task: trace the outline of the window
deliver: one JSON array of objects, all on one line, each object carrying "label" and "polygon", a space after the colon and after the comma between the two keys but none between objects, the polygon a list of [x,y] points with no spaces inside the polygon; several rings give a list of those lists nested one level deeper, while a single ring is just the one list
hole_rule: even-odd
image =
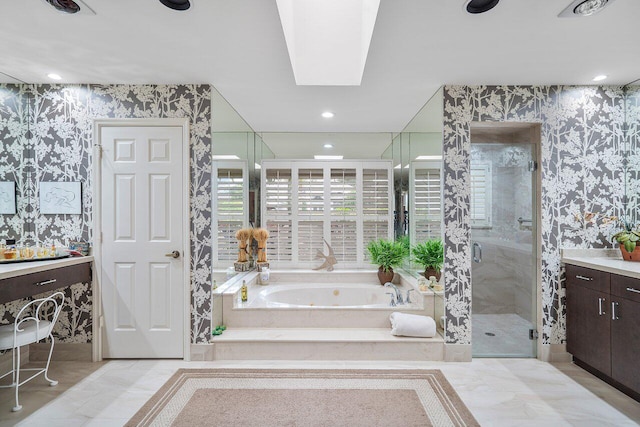
[{"label": "window", "polygon": [[471,179],[470,212],[471,226],[478,228],[487,228],[491,227],[491,202],[492,198],[491,191],[491,163],[484,163],[482,164],[475,164],[471,165]]},{"label": "window", "polygon": [[268,243],[267,253],[270,261],[306,268],[317,266],[322,261],[315,258],[317,251],[327,252],[325,241],[331,245],[340,265],[350,267],[367,267],[366,244],[371,240],[393,236],[391,216],[392,210],[392,197],[390,181],[391,161],[344,161],[338,162],[316,161],[291,161],[269,160],[262,163],[263,181],[263,217],[271,234]]},{"label": "window", "polygon": [[248,226],[248,193],[247,166],[245,161],[213,162],[213,181],[212,219],[214,232],[213,253],[214,267],[228,265],[230,260],[234,262],[237,258],[238,248],[235,234],[237,230]]},{"label": "window", "polygon": [[410,224],[411,242],[416,243],[432,239],[437,239],[442,237],[442,217],[441,164],[438,162],[411,162],[411,169],[410,191],[411,195],[410,200],[411,205],[410,212]]}]

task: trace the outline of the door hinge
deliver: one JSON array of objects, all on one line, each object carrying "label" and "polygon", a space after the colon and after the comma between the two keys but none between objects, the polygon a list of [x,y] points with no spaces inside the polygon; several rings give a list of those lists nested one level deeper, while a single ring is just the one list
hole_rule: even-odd
[{"label": "door hinge", "polygon": [[534,160],[532,160],[528,162],[528,169],[530,172],[534,172],[537,171],[538,167],[538,163]]},{"label": "door hinge", "polygon": [[103,243],[103,233],[101,230],[100,235],[100,243]]},{"label": "door hinge", "polygon": [[529,332],[529,339],[532,340],[537,340],[539,336],[538,331],[534,329],[530,329]]}]

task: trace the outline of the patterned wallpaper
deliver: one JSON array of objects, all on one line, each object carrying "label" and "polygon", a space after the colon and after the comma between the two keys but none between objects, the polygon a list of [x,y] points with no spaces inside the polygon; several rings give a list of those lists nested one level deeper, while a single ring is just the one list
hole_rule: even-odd
[{"label": "patterned wallpaper", "polygon": [[471,259],[470,252],[469,197],[470,123],[476,121],[512,121],[541,123],[542,225],[542,298],[543,328],[541,335],[543,344],[554,344],[563,342],[565,335],[564,291],[561,279],[560,247],[610,247],[611,226],[583,220],[583,212],[596,212],[605,215],[619,215],[624,191],[622,161],[624,146],[623,126],[624,122],[624,101],[622,89],[618,87],[512,86],[446,86],[444,92],[444,151],[445,267],[447,327],[445,340],[450,343],[471,344]]},{"label": "patterned wallpaper", "polygon": [[628,201],[626,214],[628,219],[632,224],[636,224],[640,223],[640,86],[625,86],[626,104],[627,139],[628,143],[627,150],[627,191]]},{"label": "patterned wallpaper", "polygon": [[[1,85],[0,114],[2,135],[10,133],[9,144],[11,157],[8,161],[20,162],[25,167],[17,179],[20,204],[17,219],[10,218],[0,223],[0,236],[6,236],[18,231],[20,222],[24,223],[24,235],[28,241],[52,242],[64,244],[71,240],[92,240],[92,162],[93,120],[97,118],[176,118],[188,117],[190,121],[191,191],[191,282],[192,342],[207,342],[210,329],[211,245],[211,88],[204,85]],[[41,215],[38,210],[37,183],[43,181],[82,181],[83,215]],[[82,342],[91,340],[90,306],[91,302],[90,287],[86,284],[68,289],[66,295],[70,303],[59,321],[69,330],[63,334],[63,342]],[[5,310],[5,321],[10,318],[10,310]],[[28,105],[28,112],[24,111],[25,101]],[[12,172],[1,170],[6,175]],[[0,157],[6,156],[1,150]]]}]

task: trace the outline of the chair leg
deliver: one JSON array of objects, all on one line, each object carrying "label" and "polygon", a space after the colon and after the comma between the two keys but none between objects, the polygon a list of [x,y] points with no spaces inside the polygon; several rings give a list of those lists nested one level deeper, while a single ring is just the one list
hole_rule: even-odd
[{"label": "chair leg", "polygon": [[17,354],[17,365],[14,365],[15,371],[15,398],[16,404],[12,409],[13,412],[16,412],[22,409],[22,407],[19,403],[19,400],[18,395],[20,382],[19,378],[20,370],[20,348],[21,347],[17,346],[16,351],[17,351],[16,356]]},{"label": "chair leg", "polygon": [[52,354],[54,347],[54,339],[52,335],[50,333],[49,337],[51,341],[51,345],[49,354],[47,362],[44,373],[44,376],[47,381],[50,382],[50,386],[54,386],[58,384],[58,381],[54,380],[51,380],[48,376],[48,371]]}]

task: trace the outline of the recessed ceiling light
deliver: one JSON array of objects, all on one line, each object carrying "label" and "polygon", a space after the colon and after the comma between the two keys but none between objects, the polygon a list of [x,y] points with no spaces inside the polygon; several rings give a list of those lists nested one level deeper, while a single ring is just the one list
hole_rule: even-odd
[{"label": "recessed ceiling light", "polygon": [[44,0],[49,4],[57,10],[64,13],[73,14],[77,13],[81,10],[80,6],[72,0]]},{"label": "recessed ceiling light", "polygon": [[54,73],[50,73],[46,76],[49,78],[53,80],[60,80],[63,78],[59,75]]},{"label": "recessed ceiling light", "polygon": [[571,4],[561,12],[558,16],[561,17],[582,17],[589,16],[595,14],[603,9],[615,0],[573,0]]},{"label": "recessed ceiling light", "polygon": [[593,78],[593,82],[594,81],[596,82],[605,80],[608,76],[606,75],[598,75]]},{"label": "recessed ceiling light", "polygon": [[321,114],[323,118],[332,118],[336,115],[332,112],[326,111]]},{"label": "recessed ceiling light", "polygon": [[329,143],[325,144],[322,146],[325,148],[333,148],[333,145]]},{"label": "recessed ceiling light", "polygon": [[190,8],[190,1],[188,0],[160,0],[161,3],[167,7],[176,10],[182,11],[186,10]]},{"label": "recessed ceiling light", "polygon": [[336,160],[343,159],[343,156],[341,155],[314,155],[314,159],[325,160]]},{"label": "recessed ceiling light", "polygon": [[467,0],[465,7],[467,12],[473,14],[477,14],[486,12],[494,8],[499,2],[499,0]]}]

